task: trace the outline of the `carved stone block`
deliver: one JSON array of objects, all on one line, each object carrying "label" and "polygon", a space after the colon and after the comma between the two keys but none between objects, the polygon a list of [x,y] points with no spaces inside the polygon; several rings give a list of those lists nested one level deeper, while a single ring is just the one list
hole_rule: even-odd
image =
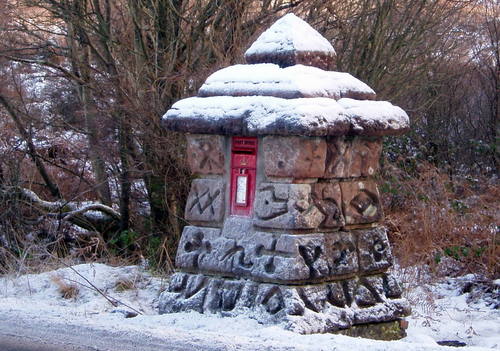
[{"label": "carved stone block", "polygon": [[255,219],[254,224],[261,227],[269,228],[292,229],[307,229],[318,228],[320,224],[324,221],[326,217],[319,209],[314,202],[311,191],[311,185],[307,184],[283,184],[261,183],[257,190],[254,208]]},{"label": "carved stone block", "polygon": [[206,135],[194,134],[192,135],[187,135],[187,160],[191,170],[193,173],[202,174],[224,174],[224,169],[225,158],[224,155],[224,137],[217,135]]},{"label": "carved stone block", "polygon": [[316,138],[309,138],[293,136],[286,137],[278,136],[267,136],[263,138],[263,146],[265,165],[265,172],[268,177],[297,178],[317,178],[323,176],[325,167],[326,149],[326,143],[324,139]]},{"label": "carved stone block", "polygon": [[385,228],[379,227],[375,229],[355,231],[358,238],[358,243],[357,241],[360,269],[364,272],[384,270],[392,265],[392,255],[390,246]]},{"label": "carved stone block", "polygon": [[178,247],[176,259],[176,266],[180,268],[196,269],[199,268],[199,263],[204,261],[205,256],[212,256],[212,245],[215,240],[220,237],[221,233],[220,229],[191,226],[184,227],[180,242]]},{"label": "carved stone block", "polygon": [[328,240],[327,244],[329,247],[327,251],[330,271],[329,272],[330,276],[343,275],[358,272],[358,260],[355,240],[350,232],[336,232],[336,233],[332,233],[327,236]]},{"label": "carved stone block", "polygon": [[371,181],[351,181],[349,182],[341,182],[340,185],[342,193],[342,206],[346,224],[355,224],[372,223],[381,220],[383,216],[378,190],[375,182]]},{"label": "carved stone block", "polygon": [[200,312],[221,312],[225,316],[233,316],[242,313],[265,324],[282,323],[287,329],[301,333],[331,332],[361,324],[384,322],[407,316],[411,311],[408,302],[389,292],[388,285],[392,278],[387,275],[377,275],[365,277],[360,279],[354,278],[331,283],[299,286],[258,283],[247,280],[226,280],[221,278],[175,272],[167,289],[159,297],[159,313],[167,313],[192,310]]},{"label": "carved stone block", "polygon": [[221,179],[195,179],[192,183],[190,192],[187,200],[185,212],[185,218],[189,221],[220,222],[224,216],[225,185]]},{"label": "carved stone block", "polygon": [[374,175],[379,167],[379,160],[382,148],[381,139],[373,140],[356,137],[349,140],[342,136],[337,138],[327,138],[327,152],[325,173],[324,178],[340,178],[365,177]]},{"label": "carved stone block", "polygon": [[342,212],[341,191],[339,183],[317,183],[312,186],[312,196],[315,204],[318,208],[325,218],[319,226],[323,228],[334,228],[343,226],[345,222]]},{"label": "carved stone block", "polygon": [[213,228],[186,226],[183,232],[177,253],[176,262],[177,267],[190,272],[217,273],[235,277],[246,277],[261,281],[267,281],[281,283],[301,283],[306,282],[329,281],[358,271],[358,255],[355,241],[351,233],[344,232],[309,234],[302,235],[276,234],[261,232],[243,232],[231,233],[226,227],[222,230]]}]

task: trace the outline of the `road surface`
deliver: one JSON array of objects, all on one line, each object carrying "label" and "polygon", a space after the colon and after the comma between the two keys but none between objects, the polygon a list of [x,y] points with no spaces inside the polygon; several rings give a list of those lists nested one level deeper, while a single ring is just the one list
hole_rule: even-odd
[{"label": "road surface", "polygon": [[[15,317],[2,315],[0,319],[0,351],[163,351],[200,351],[200,345],[195,342],[190,342],[188,337],[179,335],[179,338],[168,340],[152,337],[148,335],[133,332],[113,331],[92,328],[88,326],[82,326],[62,324],[44,323],[37,319],[37,324],[33,324],[33,320],[27,319],[19,315]],[[202,349],[207,351],[224,350],[230,350],[224,345],[215,345],[211,347],[204,344]]]}]

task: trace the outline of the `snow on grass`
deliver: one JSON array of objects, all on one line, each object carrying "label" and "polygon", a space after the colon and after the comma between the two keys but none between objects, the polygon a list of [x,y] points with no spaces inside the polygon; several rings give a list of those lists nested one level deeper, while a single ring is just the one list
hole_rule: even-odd
[{"label": "snow on grass", "polygon": [[[101,264],[84,264],[44,273],[14,277],[6,276],[0,278],[0,315],[5,316],[21,316],[32,319],[35,326],[37,322],[81,325],[98,329],[112,330],[125,333],[130,332],[172,340],[185,340],[200,346],[224,345],[227,349],[245,349],[328,350],[440,350],[450,349],[436,345],[438,340],[456,340],[480,347],[467,346],[461,350],[485,350],[482,347],[500,349],[500,313],[480,298],[468,303],[469,293],[462,294],[460,279],[450,279],[440,284],[422,286],[409,292],[410,296],[426,296],[433,293],[433,302],[428,304],[417,298],[414,313],[409,319],[408,337],[400,341],[385,342],[330,334],[312,335],[300,335],[283,329],[278,325],[260,325],[254,320],[242,316],[235,318],[223,318],[218,315],[204,315],[193,312],[157,315],[157,297],[166,284],[166,280],[152,276],[137,266],[113,267]],[[133,311],[125,305],[113,306],[85,280],[82,276],[110,298],[114,298],[143,313],[133,318],[126,318],[126,311]],[[63,299],[60,289],[61,281],[69,285],[73,284],[78,287],[78,293],[74,298]]]}]

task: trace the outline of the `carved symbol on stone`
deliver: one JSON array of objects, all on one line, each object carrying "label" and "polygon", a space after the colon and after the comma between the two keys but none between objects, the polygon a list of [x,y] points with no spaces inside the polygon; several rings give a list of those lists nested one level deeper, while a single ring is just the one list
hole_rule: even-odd
[{"label": "carved symbol on stone", "polygon": [[309,278],[314,278],[318,277],[322,275],[321,268],[317,267],[315,264],[319,259],[322,253],[322,249],[321,246],[311,245],[299,245],[299,252],[309,269],[310,273]]},{"label": "carved symbol on stone", "polygon": [[270,249],[266,249],[263,245],[258,245],[255,252],[257,257],[269,256],[264,268],[267,273],[272,273],[275,271],[276,267],[274,263],[274,260],[276,256],[288,258],[292,256],[290,253],[277,250],[276,247],[277,243],[277,239],[273,239],[271,245]]},{"label": "carved symbol on stone", "polygon": [[385,254],[386,247],[385,243],[379,239],[376,239],[373,246],[373,254],[375,261],[379,262],[380,261],[385,257],[384,252]]},{"label": "carved symbol on stone", "polygon": [[384,228],[380,227],[369,230],[359,231],[358,234],[358,253],[361,269],[364,271],[375,271],[387,268],[392,264],[392,256],[386,232]]},{"label": "carved symbol on stone", "polygon": [[371,217],[376,216],[378,211],[377,204],[377,200],[374,194],[371,193],[366,190],[361,190],[361,192],[352,199],[349,205],[354,208],[358,213],[364,217]]},{"label": "carved symbol on stone", "polygon": [[341,138],[335,138],[327,143],[326,169],[326,173],[332,175],[336,177],[346,177],[350,175],[348,174],[349,169],[349,159],[350,155],[349,148],[346,142]]},{"label": "carved symbol on stone", "polygon": [[346,303],[346,298],[344,294],[344,290],[341,284],[342,283],[333,283],[328,285],[327,300],[329,303],[333,305],[341,308],[345,307]]},{"label": "carved symbol on stone", "polygon": [[297,291],[299,295],[300,299],[301,298],[305,305],[305,307],[315,312],[320,312],[320,308],[313,303],[309,297],[309,295],[305,288],[298,288]]},{"label": "carved symbol on stone", "polygon": [[262,300],[262,305],[264,305],[266,309],[267,312],[271,314],[275,314],[284,308],[284,302],[282,294],[279,288],[275,286],[269,289]]},{"label": "carved symbol on stone", "polygon": [[220,140],[212,136],[209,137],[205,136],[200,137],[194,137],[188,138],[188,160],[190,163],[193,171],[205,173],[223,173],[224,162],[220,144]]},{"label": "carved symbol on stone", "polygon": [[205,253],[210,253],[212,248],[210,242],[203,240],[204,236],[202,232],[196,232],[193,236],[190,241],[186,242],[184,246],[184,250],[189,253],[194,253],[192,260],[192,266],[197,269],[198,266],[199,258]]},{"label": "carved symbol on stone", "polygon": [[310,172],[317,163],[322,161],[324,157],[324,148],[321,148],[319,144],[311,143],[306,143],[307,153],[306,152],[307,156],[304,159],[309,166],[307,167],[307,171]]},{"label": "carved symbol on stone", "polygon": [[184,293],[184,297],[187,299],[193,296],[205,288],[205,284],[207,278],[203,276],[195,276],[189,278]]},{"label": "carved symbol on stone", "polygon": [[314,203],[319,210],[325,217],[320,227],[334,228],[345,225],[344,220],[340,206],[340,200],[341,196],[340,192],[340,188],[338,184],[324,183],[317,183],[313,189],[312,196]]},{"label": "carved symbol on stone", "polygon": [[235,243],[233,247],[228,250],[227,251],[221,258],[220,260],[223,261],[230,259],[233,260],[233,265],[235,264],[234,259],[235,261],[236,255],[238,255],[237,261],[236,262],[240,267],[244,268],[249,269],[253,266],[253,262],[250,260],[245,258],[245,251],[244,247],[240,246]]},{"label": "carved symbol on stone", "polygon": [[400,298],[402,295],[402,290],[397,280],[391,275],[384,275],[383,278],[383,288],[385,295],[389,298]]},{"label": "carved symbol on stone", "polygon": [[209,142],[205,140],[201,139],[202,140],[198,140],[199,149],[202,153],[202,158],[200,164],[200,169],[208,168],[208,170],[218,169],[223,167],[223,164],[213,156],[214,149],[213,145]]},{"label": "carved symbol on stone", "polygon": [[218,188],[212,195],[210,189],[206,189],[200,193],[195,186],[194,190],[194,196],[192,201],[187,210],[192,211],[195,207],[199,214],[203,214],[208,208],[213,217],[215,213],[214,203],[221,192]]},{"label": "carved symbol on stone", "polygon": [[256,216],[261,219],[266,220],[272,219],[280,216],[288,212],[287,199],[281,199],[276,196],[276,189],[272,186],[268,186],[261,189],[258,199],[259,203],[255,208]]},{"label": "carved symbol on stone", "polygon": [[222,310],[227,311],[233,310],[235,307],[237,302],[241,295],[242,288],[242,284],[231,284],[225,283],[227,284],[224,284],[223,290],[221,298],[222,300],[221,304]]},{"label": "carved symbol on stone", "polygon": [[356,303],[361,307],[367,307],[375,305],[378,302],[383,302],[382,296],[383,292],[383,283],[381,277],[366,277],[361,280],[356,290],[355,297]]},{"label": "carved symbol on stone", "polygon": [[354,244],[350,241],[338,241],[333,245],[334,251],[337,254],[333,261],[335,266],[336,267],[345,266],[349,266],[351,260],[350,256],[355,249],[355,248]]}]

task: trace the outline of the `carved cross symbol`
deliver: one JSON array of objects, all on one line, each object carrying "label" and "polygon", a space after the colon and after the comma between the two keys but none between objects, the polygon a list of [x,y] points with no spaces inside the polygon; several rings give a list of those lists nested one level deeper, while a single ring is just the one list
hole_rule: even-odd
[{"label": "carved cross symbol", "polygon": [[215,168],[216,169],[221,168],[223,165],[219,162],[220,161],[215,159],[213,154],[214,148],[212,144],[208,141],[201,139],[202,140],[197,140],[199,149],[202,155],[202,159],[200,163],[200,169],[204,169],[206,166],[210,171]]}]

